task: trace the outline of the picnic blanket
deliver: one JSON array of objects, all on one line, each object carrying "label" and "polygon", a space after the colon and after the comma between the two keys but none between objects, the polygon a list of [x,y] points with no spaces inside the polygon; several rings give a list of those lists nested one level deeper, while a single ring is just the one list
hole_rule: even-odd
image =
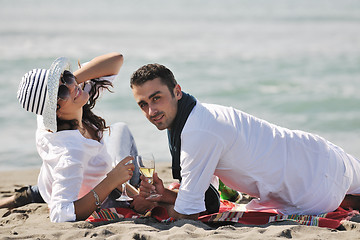
[{"label": "picnic blanket", "polygon": [[[275,222],[286,221],[293,221],[302,225],[324,227],[334,229],[340,229],[342,221],[349,219],[360,212],[354,210],[350,211],[342,209],[340,207],[333,212],[317,215],[287,215],[279,214],[274,210],[260,211],[262,212],[252,211],[247,211],[239,210],[241,205],[225,200],[221,200],[221,205],[218,213],[200,216],[198,220],[207,223],[240,223],[248,225],[262,225]],[[144,214],[140,214],[129,208],[112,208],[102,209],[92,214],[86,221],[93,222],[114,221],[129,218],[143,218],[152,217],[156,219],[160,222],[170,222],[174,220],[168,216],[166,209],[158,206]]]}]

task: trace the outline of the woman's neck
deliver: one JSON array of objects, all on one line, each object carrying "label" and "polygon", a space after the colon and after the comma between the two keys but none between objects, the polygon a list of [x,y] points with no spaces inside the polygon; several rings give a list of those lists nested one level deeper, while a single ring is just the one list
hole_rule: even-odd
[{"label": "woman's neck", "polygon": [[78,129],[82,135],[86,138],[95,140],[99,141],[98,137],[96,136],[96,132],[94,128],[90,125],[84,121],[80,121],[79,124]]}]

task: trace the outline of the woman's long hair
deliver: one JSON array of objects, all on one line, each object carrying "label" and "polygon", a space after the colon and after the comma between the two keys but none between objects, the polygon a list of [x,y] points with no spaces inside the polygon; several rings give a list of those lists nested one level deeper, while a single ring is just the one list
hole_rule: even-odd
[{"label": "woman's long hair", "polygon": [[[83,107],[83,112],[82,121],[84,122],[96,132],[96,140],[99,141],[101,140],[103,131],[108,128],[109,128],[106,124],[105,120],[99,116],[95,115],[92,110],[95,106],[96,102],[100,95],[100,90],[105,89],[111,92],[110,87],[112,87],[112,83],[106,80],[100,81],[97,79],[91,79],[89,83],[85,83],[92,85],[91,89],[89,93],[89,99],[87,103]],[[57,125],[58,131],[67,130],[73,130],[78,129],[79,124],[77,120],[73,119],[74,120],[63,120],[57,117]]]}]

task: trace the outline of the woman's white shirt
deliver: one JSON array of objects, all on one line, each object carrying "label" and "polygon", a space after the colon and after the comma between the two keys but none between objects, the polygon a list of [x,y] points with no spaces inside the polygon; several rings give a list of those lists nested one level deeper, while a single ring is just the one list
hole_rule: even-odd
[{"label": "woman's white shirt", "polygon": [[36,135],[38,152],[43,161],[38,180],[39,190],[43,198],[50,208],[50,220],[54,222],[75,221],[76,219],[74,206],[73,202],[87,194],[93,188],[104,179],[106,175],[112,168],[112,160],[107,151],[105,144],[91,139],[84,138],[78,130],[69,130],[52,133],[38,128]]},{"label": "woman's white shirt", "polygon": [[[43,162],[38,179],[38,186],[41,195],[50,208],[50,221],[55,222],[76,221],[75,209],[73,202],[84,196],[93,188],[104,179],[106,175],[112,168],[114,159],[109,154],[103,140],[101,142],[83,137],[81,133],[77,130],[67,130],[54,133],[48,132],[42,125],[42,116],[38,115],[38,127],[36,133],[36,142],[37,150]],[[113,82],[117,75],[108,76],[102,77],[98,80],[107,80]],[[86,84],[85,88],[91,86],[90,84]]]}]

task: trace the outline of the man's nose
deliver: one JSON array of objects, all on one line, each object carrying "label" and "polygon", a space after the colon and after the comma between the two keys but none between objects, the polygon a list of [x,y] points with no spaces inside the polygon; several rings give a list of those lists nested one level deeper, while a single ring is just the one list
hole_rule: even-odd
[{"label": "man's nose", "polygon": [[154,105],[149,105],[149,109],[148,112],[149,110],[149,115],[152,116],[156,115],[157,111],[157,110]]}]

